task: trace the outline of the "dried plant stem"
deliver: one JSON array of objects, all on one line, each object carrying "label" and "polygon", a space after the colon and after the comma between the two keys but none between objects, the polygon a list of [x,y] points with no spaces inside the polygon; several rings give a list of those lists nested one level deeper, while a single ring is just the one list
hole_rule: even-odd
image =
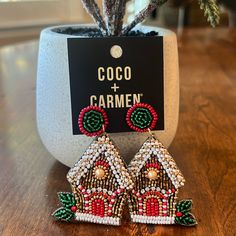
[{"label": "dried plant stem", "polygon": [[119,13],[120,5],[122,0],[115,0],[115,3],[113,9],[113,24],[114,30],[113,34],[115,37],[116,33],[118,15],[121,13]]},{"label": "dried plant stem", "polygon": [[117,8],[115,15],[116,13],[115,22],[115,30],[114,34],[118,36],[120,36],[122,31],[123,24],[123,20],[125,15],[126,8],[126,4],[127,0],[121,0],[119,1],[118,10]]},{"label": "dried plant stem", "polygon": [[158,7],[164,4],[168,0],[150,0],[150,2],[147,7],[146,7],[142,10],[136,15],[134,20],[126,27],[122,30],[122,34],[120,35],[125,35],[129,32],[138,24],[144,21],[145,19],[146,18],[151,15],[152,12]]},{"label": "dried plant stem", "polygon": [[100,10],[95,0],[81,0],[83,4],[84,7],[87,11],[92,17],[95,22],[98,26],[100,30],[104,36],[107,35],[107,30],[105,22],[103,19],[102,14],[101,16]]},{"label": "dried plant stem", "polygon": [[149,5],[138,13],[138,15],[136,15],[134,20],[122,30],[122,35],[126,35],[129,32],[138,24],[144,21],[146,17],[148,17],[151,13],[152,12],[156,9],[156,6],[152,5],[149,4]]},{"label": "dried plant stem", "polygon": [[115,12],[114,11],[115,1],[117,0],[103,0],[103,9],[106,25],[108,33],[109,36],[114,35],[115,28],[114,25]]}]

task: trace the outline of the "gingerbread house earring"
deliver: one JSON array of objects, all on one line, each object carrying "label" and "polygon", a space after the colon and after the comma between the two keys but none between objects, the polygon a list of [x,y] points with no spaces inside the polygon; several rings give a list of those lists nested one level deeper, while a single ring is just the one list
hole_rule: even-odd
[{"label": "gingerbread house earring", "polygon": [[179,224],[191,226],[196,224],[196,219],[190,212],[192,205],[192,200],[183,200],[177,203],[177,195],[180,187],[184,185],[185,180],[175,161],[168,151],[163,145],[150,131],[155,128],[158,116],[152,106],[143,103],[139,103],[130,108],[127,113],[126,120],[130,128],[138,132],[149,132],[149,136],[131,162],[128,167],[131,176],[134,182],[134,187],[129,196],[129,208],[131,219],[134,222],[140,223],[161,224]]},{"label": "gingerbread house earring", "polygon": [[108,119],[104,110],[98,107],[90,106],[83,109],[80,113],[78,122],[81,132],[88,136],[97,136],[79,160],[69,171],[67,177],[72,189],[72,193],[59,193],[59,199],[62,203],[62,207],[56,210],[53,215],[56,219],[70,221],[68,220],[83,221],[102,224],[115,225],[120,225],[121,221],[122,211],[124,203],[127,197],[127,191],[133,188],[133,182],[128,171],[125,163],[113,142],[105,131],[105,130],[108,125]]}]

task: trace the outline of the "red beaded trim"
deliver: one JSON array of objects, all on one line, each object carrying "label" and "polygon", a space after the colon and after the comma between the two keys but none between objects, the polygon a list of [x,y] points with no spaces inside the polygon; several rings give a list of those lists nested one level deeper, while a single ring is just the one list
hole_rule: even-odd
[{"label": "red beaded trim", "polygon": [[[81,132],[86,135],[91,137],[94,136],[98,136],[103,133],[106,129],[108,125],[108,118],[106,113],[105,110],[99,107],[95,106],[88,106],[84,108],[83,108],[80,113],[79,115],[78,122],[79,127]],[[85,114],[92,110],[93,110],[101,113],[104,119],[103,129],[102,127],[99,131],[90,133],[85,128],[84,130],[83,123],[83,118]]]},{"label": "red beaded trim", "polygon": [[[114,204],[118,201],[116,200],[115,200],[118,196],[124,192],[125,192],[125,189],[121,188],[119,188],[113,192],[109,195],[108,194],[97,190],[94,192],[92,192],[88,193],[85,188],[81,185],[79,185],[78,188],[82,194],[84,198],[84,212],[82,213],[86,213],[91,214],[95,216],[105,217],[106,216],[111,216],[113,215],[112,211]],[[103,204],[100,209],[96,209],[96,203]]]},{"label": "red beaded trim", "polygon": [[146,168],[151,168],[160,169],[160,165],[157,163],[147,163],[146,166]]},{"label": "red beaded trim", "polygon": [[[155,128],[156,123],[158,119],[158,116],[156,112],[152,106],[148,104],[144,103],[135,103],[128,111],[126,117],[126,121],[130,128],[138,132],[146,132],[150,129],[151,130]],[[149,110],[153,118],[153,119],[149,128],[142,129],[137,127],[134,125],[133,124],[131,120],[131,116],[132,112],[137,108],[145,108]]]},{"label": "red beaded trim", "polygon": [[147,191],[143,193],[137,192],[139,191],[132,190],[132,193],[138,197],[139,198],[144,198],[148,195],[154,195],[159,196],[159,197],[164,199],[168,199],[169,196],[173,195],[174,191],[173,193],[173,189],[172,192],[167,191],[165,194],[164,194],[155,190],[154,191],[152,190]]},{"label": "red beaded trim", "polygon": [[98,161],[96,161],[95,165],[97,166],[101,165],[99,166],[103,166],[107,168],[109,167],[109,165],[106,161],[100,160]]}]

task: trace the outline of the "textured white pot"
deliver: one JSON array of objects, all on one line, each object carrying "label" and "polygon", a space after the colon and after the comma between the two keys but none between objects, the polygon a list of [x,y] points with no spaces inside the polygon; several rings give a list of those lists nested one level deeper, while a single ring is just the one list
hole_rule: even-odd
[{"label": "textured white pot", "polygon": [[[43,143],[50,153],[58,160],[68,166],[72,166],[83,153],[93,139],[83,135],[72,135],[72,129],[71,106],[70,93],[69,74],[67,44],[67,39],[71,37],[80,37],[77,36],[62,34],[54,32],[55,29],[69,27],[67,26],[59,26],[45,29],[41,32],[40,41],[38,62],[37,85],[37,120],[38,130]],[[164,114],[165,130],[154,132],[164,145],[168,147],[172,141],[175,135],[178,123],[179,103],[179,75],[178,56],[176,35],[171,31],[165,29],[153,27],[141,26],[138,28],[145,32],[153,30],[158,31],[160,36],[163,36],[164,51]],[[109,134],[119,148],[122,155],[128,163],[148,136],[146,133],[124,132],[126,133],[119,133]],[[69,25],[74,28],[89,26],[87,25]]]}]

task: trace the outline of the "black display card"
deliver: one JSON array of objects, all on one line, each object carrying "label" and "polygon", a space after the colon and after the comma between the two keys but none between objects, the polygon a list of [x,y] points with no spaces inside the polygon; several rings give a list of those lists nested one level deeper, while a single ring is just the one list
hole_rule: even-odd
[{"label": "black display card", "polygon": [[70,81],[73,133],[73,135],[81,134],[78,125],[78,117],[81,110],[88,105],[95,105],[105,109],[109,119],[109,125],[106,131],[110,133],[131,131],[127,125],[125,118],[127,110],[135,103],[140,102],[148,103],[155,109],[158,114],[158,119],[155,130],[164,130],[164,102],[163,67],[163,38],[159,36],[154,37],[121,37],[99,38],[68,38],[68,49]]}]

